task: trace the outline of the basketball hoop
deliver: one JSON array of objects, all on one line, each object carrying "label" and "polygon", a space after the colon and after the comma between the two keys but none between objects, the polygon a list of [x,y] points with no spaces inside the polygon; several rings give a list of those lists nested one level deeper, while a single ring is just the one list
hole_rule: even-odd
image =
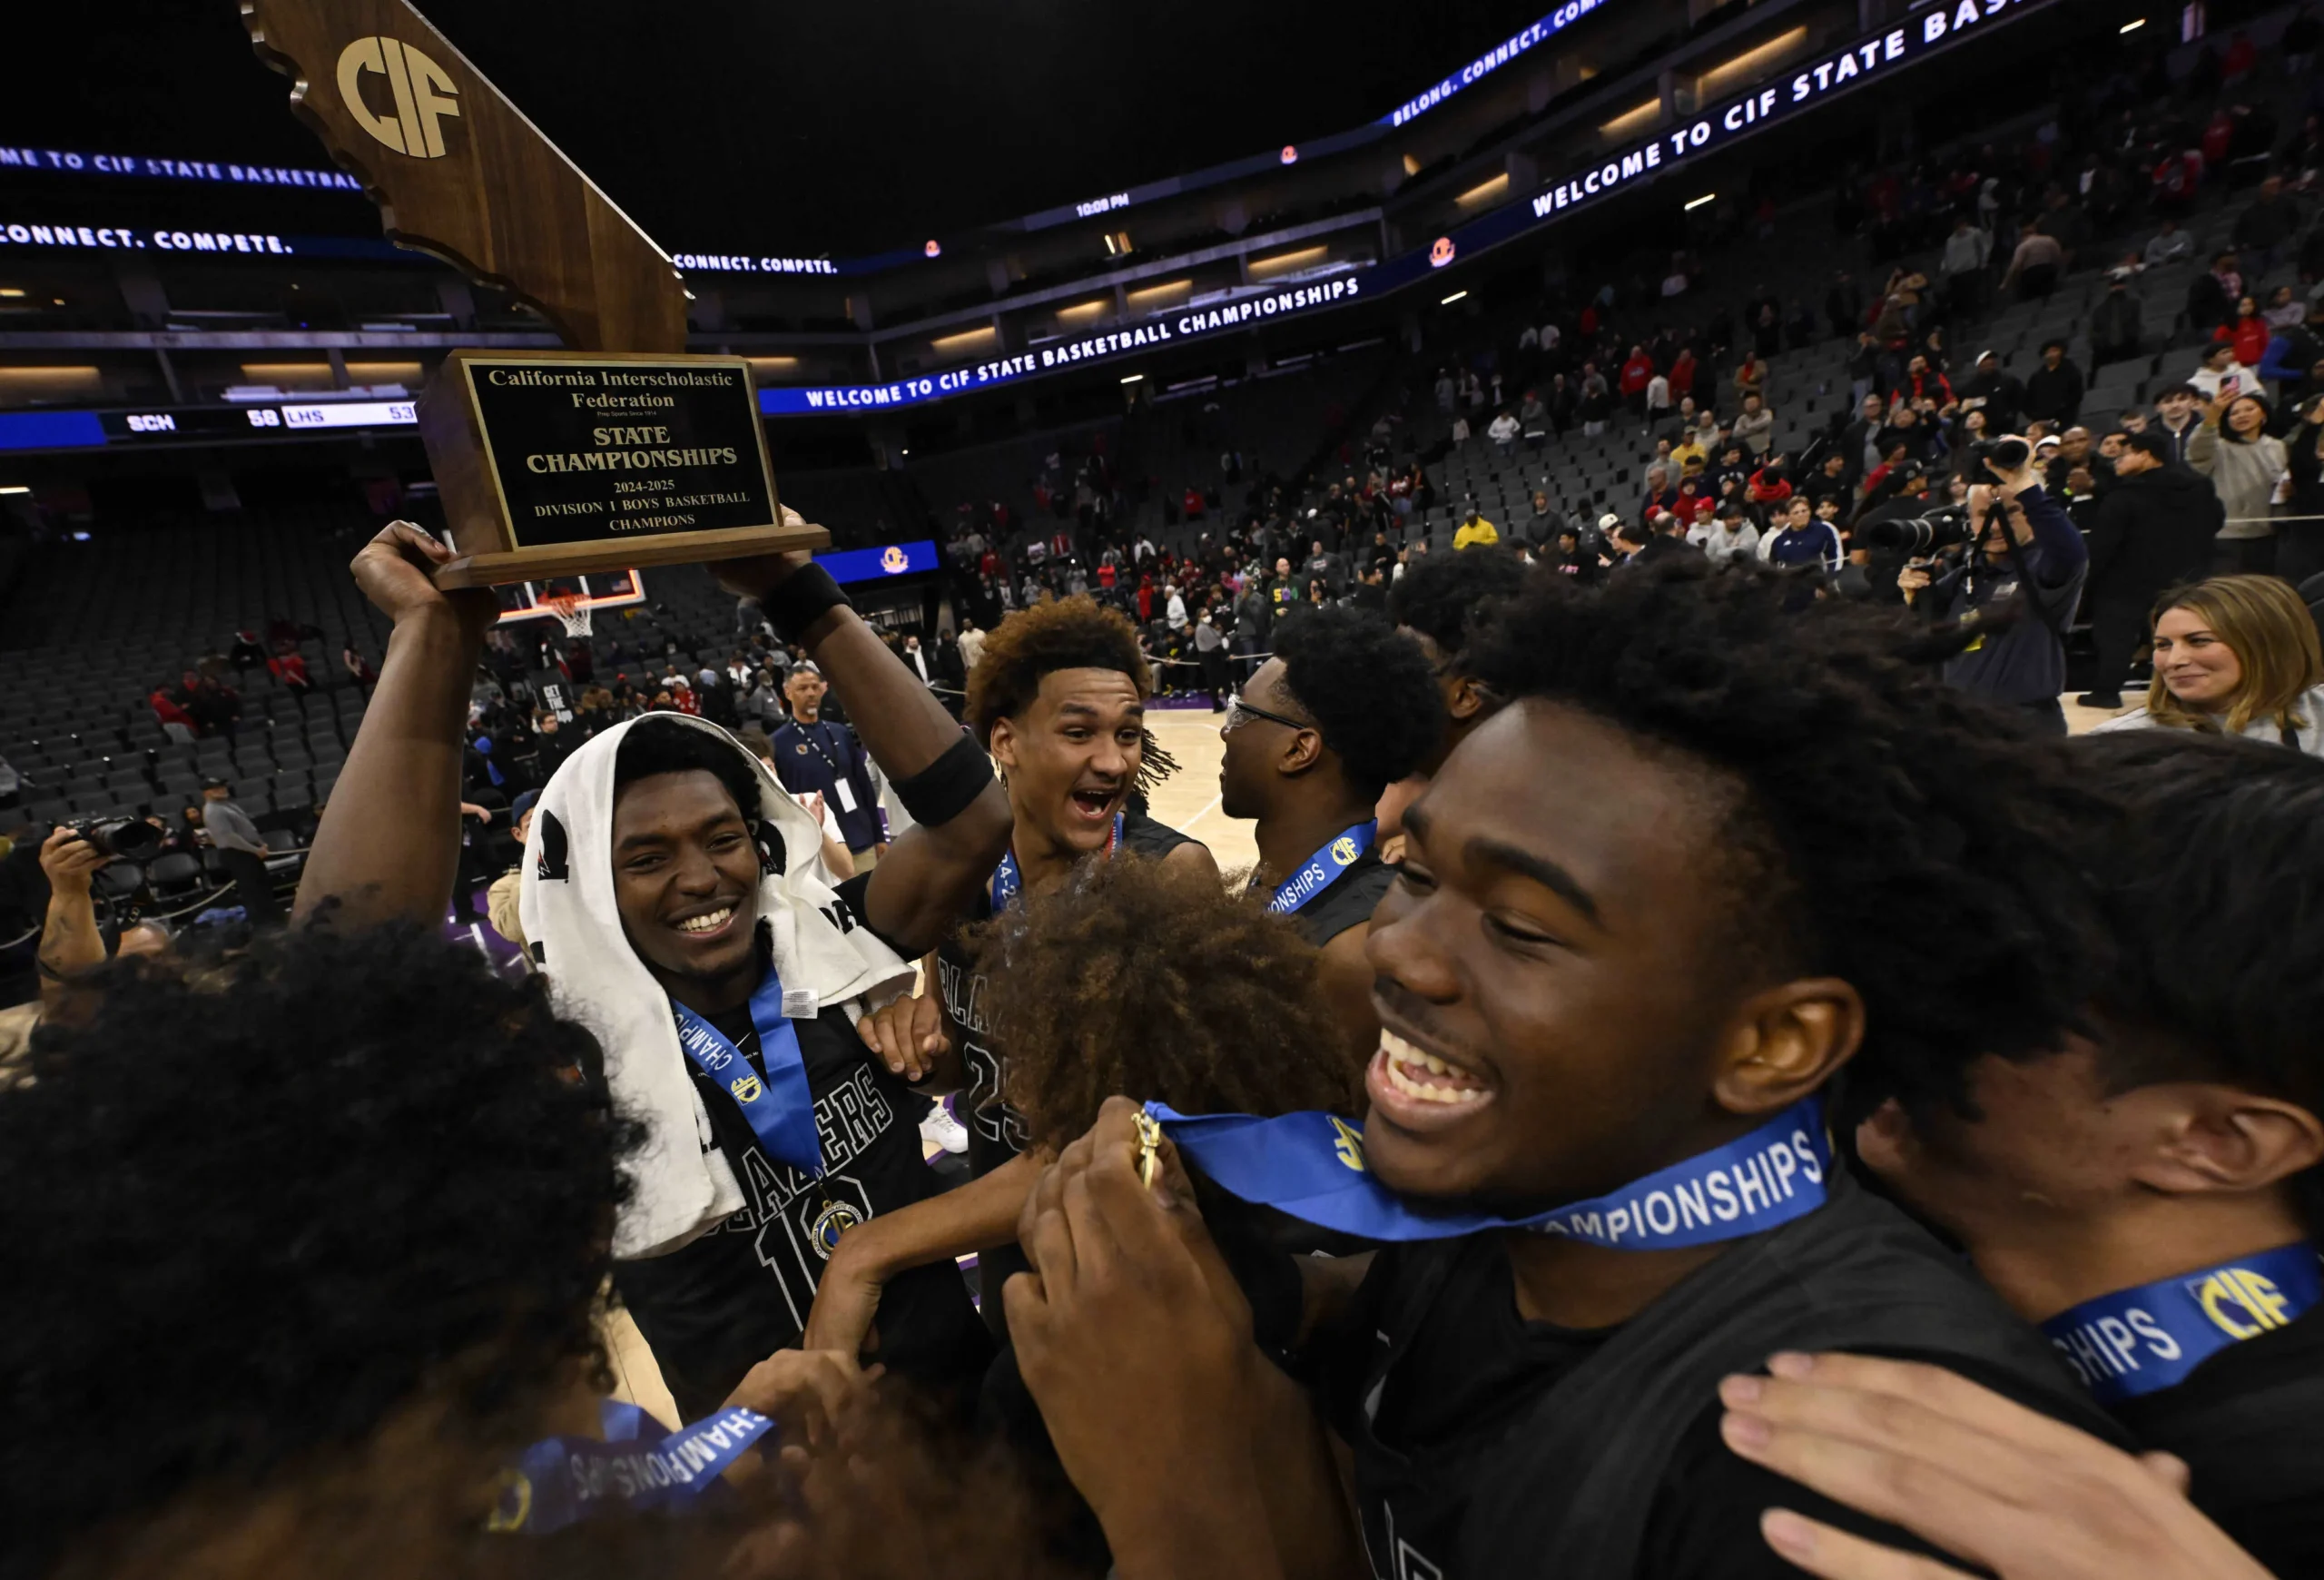
[{"label": "basketball hoop", "polygon": [[558,620],[568,637],[577,638],[588,637],[592,628],[592,609],[576,593],[545,594],[537,599],[537,607],[545,609]]}]

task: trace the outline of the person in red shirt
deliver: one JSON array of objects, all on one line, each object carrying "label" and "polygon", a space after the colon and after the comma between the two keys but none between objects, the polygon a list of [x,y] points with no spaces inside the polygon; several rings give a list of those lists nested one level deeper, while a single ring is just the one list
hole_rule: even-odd
[{"label": "person in red shirt", "polygon": [[1790,499],[1793,491],[1782,457],[1778,455],[1770,458],[1768,461],[1750,477],[1748,487],[1748,497],[1752,503],[1764,507],[1780,506]]},{"label": "person in red shirt", "polygon": [[1641,345],[1634,345],[1628,360],[1621,367],[1618,383],[1619,390],[1636,416],[1643,417],[1645,410],[1645,391],[1656,370],[1655,363]]},{"label": "person in red shirt", "polygon": [[1934,369],[1925,356],[1915,354],[1908,366],[1905,386],[1909,398],[1915,401],[1925,399],[1933,400],[1940,406],[1952,405],[1955,399],[1945,374]]},{"label": "person in red shirt", "polygon": [[311,682],[303,658],[295,649],[278,648],[276,654],[267,661],[267,667],[277,680],[296,693],[304,694],[311,688]]},{"label": "person in red shirt", "polygon": [[701,712],[700,702],[688,680],[683,675],[673,677],[670,684],[670,702],[676,711],[692,716],[699,716]]},{"label": "person in red shirt", "polygon": [[1139,621],[1144,622],[1152,619],[1152,608],[1155,590],[1151,573],[1146,573],[1141,576],[1137,591],[1137,601]]},{"label": "person in red shirt", "polygon": [[2256,298],[2244,294],[2238,301],[2236,318],[2214,330],[2213,341],[2230,342],[2234,346],[2236,360],[2247,367],[2257,369],[2265,358],[2272,331],[2261,314]]},{"label": "person in red shirt", "polygon": [[1115,565],[1101,561],[1098,568],[1097,574],[1099,586],[1109,591],[1115,588],[1118,572]]},{"label": "person in red shirt", "polygon": [[2232,115],[2227,108],[2221,106],[2204,127],[2201,142],[2201,153],[2207,166],[2217,167],[2224,164],[2230,150],[2235,127]]},{"label": "person in red shirt", "polygon": [[193,716],[178,705],[165,687],[156,687],[149,696],[149,703],[159,723],[171,741],[178,745],[192,744],[199,732]]},{"label": "person in red shirt", "polygon": [[1678,353],[1667,375],[1674,404],[1692,394],[1697,370],[1697,362],[1691,349],[1682,348]]}]

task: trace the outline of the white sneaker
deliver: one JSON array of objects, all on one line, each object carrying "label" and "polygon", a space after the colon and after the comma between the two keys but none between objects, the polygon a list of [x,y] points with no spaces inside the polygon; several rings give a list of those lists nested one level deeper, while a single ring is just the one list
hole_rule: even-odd
[{"label": "white sneaker", "polygon": [[948,1102],[939,1101],[918,1125],[919,1132],[924,1143],[940,1147],[946,1154],[960,1155],[965,1153],[969,1144],[969,1134],[954,1117]]}]

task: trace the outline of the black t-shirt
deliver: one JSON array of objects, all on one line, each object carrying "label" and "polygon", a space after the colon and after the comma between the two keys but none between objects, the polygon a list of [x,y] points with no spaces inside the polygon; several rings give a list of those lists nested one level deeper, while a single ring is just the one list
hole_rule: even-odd
[{"label": "black t-shirt", "polygon": [[1320,948],[1346,930],[1366,923],[1395,878],[1394,869],[1380,861],[1374,850],[1367,849],[1359,858],[1292,914],[1292,919],[1309,943]]},{"label": "black t-shirt", "polygon": [[[972,1177],[982,1178],[1022,1152],[1029,1139],[1021,1116],[1003,1101],[1003,1058],[992,1042],[987,983],[963,929],[956,929],[938,945],[938,973],[946,1012],[970,1086],[965,1101],[957,1106],[958,1116],[969,1131],[969,1159]],[[984,1318],[998,1333],[1002,1318],[999,1291],[1009,1275],[1030,1267],[1014,1242],[980,1252],[979,1268]],[[1135,809],[1124,812],[1122,844],[1128,851],[1149,859],[1161,859],[1180,845],[1196,842]],[[971,925],[991,919],[990,884],[980,894],[967,922]]]},{"label": "black t-shirt", "polygon": [[[1368,1551],[1380,1580],[1474,1580],[1528,1572],[1529,1555],[1511,1552],[1480,1567],[1471,1496],[1484,1467],[1509,1456],[1521,1434],[1536,1429],[1542,1397],[1610,1346],[1623,1328],[1576,1330],[1523,1319],[1518,1309],[1512,1274],[1498,1236],[1383,1249],[1354,1303],[1313,1348],[1327,1419],[1354,1450],[1358,1506]],[[1589,1580],[1794,1580],[1798,1571],[1774,1554],[1758,1532],[1760,1515],[1780,1506],[1907,1551],[1932,1552],[1906,1532],[1879,1523],[1736,1457],[1718,1437],[1721,1405],[1707,1387],[1702,1410],[1680,1435],[1661,1467],[1637,1565],[1627,1576],[1592,1574]],[[1399,1280],[1428,1277],[1445,1262],[1443,1283],[1415,1329],[1397,1332],[1391,1290]],[[2040,1406],[2008,1377],[1941,1358],[1981,1383]],[[1382,1376],[1381,1367],[1400,1342],[1403,1352]]]},{"label": "black t-shirt", "polygon": [[2145,1448],[2170,1451],[2189,1464],[2192,1500],[2271,1573],[2283,1576],[2324,1574],[2324,1314],[2312,1312],[2286,1327],[2237,1344],[2205,1361],[2177,1387],[2121,1402],[2112,1412]]},{"label": "black t-shirt", "polygon": [[[766,1155],[731,1094],[689,1062],[690,1075],[744,1199],[744,1207],[708,1232],[668,1255],[615,1263],[615,1286],[652,1350],[684,1417],[690,1422],[716,1408],[755,1362],[799,1339],[844,1210],[859,1220],[898,1210],[940,1192],[942,1184],[925,1163],[908,1087],[866,1050],[842,1011],[834,1007],[795,1025],[815,1111],[825,1172],[822,1181]],[[990,1358],[990,1347],[959,1271],[948,1261],[910,1269],[886,1284],[876,1318],[878,1358],[892,1370],[940,1389],[972,1383]],[[766,1070],[747,1006],[708,1018],[763,1078]],[[860,907],[861,881],[842,893]]]}]

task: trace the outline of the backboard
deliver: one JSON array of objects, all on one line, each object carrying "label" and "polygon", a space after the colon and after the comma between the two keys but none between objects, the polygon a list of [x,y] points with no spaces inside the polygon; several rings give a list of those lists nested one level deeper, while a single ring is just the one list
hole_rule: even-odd
[{"label": "backboard", "polygon": [[525,581],[498,585],[493,588],[501,604],[500,625],[526,620],[553,618],[553,613],[540,600],[560,594],[577,594],[582,607],[598,610],[639,605],[645,598],[641,574],[635,568],[585,575],[569,575],[539,581]]}]

